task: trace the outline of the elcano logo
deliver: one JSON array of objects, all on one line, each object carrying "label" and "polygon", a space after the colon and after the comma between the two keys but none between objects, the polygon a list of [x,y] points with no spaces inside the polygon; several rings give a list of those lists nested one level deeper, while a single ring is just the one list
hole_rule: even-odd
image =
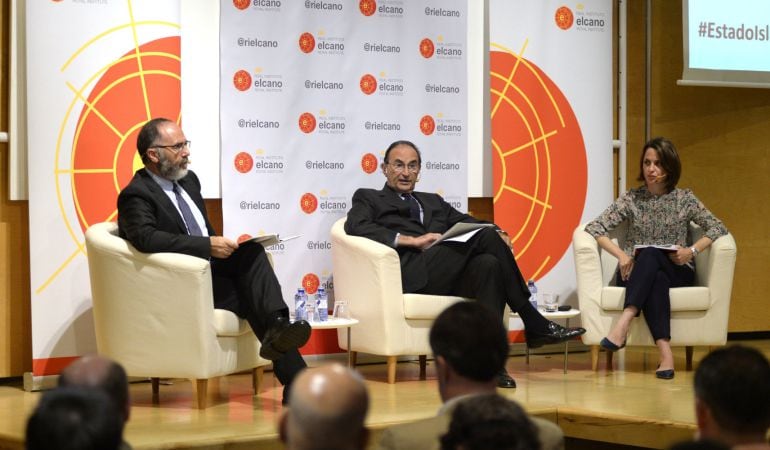
[{"label": "elcano logo", "polygon": [[318,204],[318,199],[314,194],[310,193],[306,193],[301,196],[300,203],[300,207],[303,212],[307,214],[311,214],[317,210]]},{"label": "elcano logo", "polygon": [[310,53],[314,50],[315,46],[315,39],[313,35],[309,32],[305,32],[300,35],[299,41],[299,47],[302,52],[306,53]]},{"label": "elcano logo", "polygon": [[360,82],[360,88],[363,93],[367,95],[371,95],[376,91],[377,87],[377,82],[374,76],[370,74],[366,74],[361,77]]},{"label": "elcano logo", "polygon": [[427,59],[433,56],[435,50],[435,46],[432,40],[428,38],[425,38],[421,40],[419,47],[420,54]]},{"label": "elcano logo", "polygon": [[422,133],[427,136],[433,134],[436,125],[433,117],[429,115],[424,115],[420,120],[419,126]]},{"label": "elcano logo", "polygon": [[361,167],[364,172],[368,174],[374,173],[377,169],[378,163],[378,159],[373,153],[367,153],[362,156],[361,163]]},{"label": "elcano logo", "polygon": [[235,157],[234,162],[235,168],[238,172],[242,173],[246,173],[250,171],[253,167],[254,161],[252,157],[249,153],[245,152],[239,152]]},{"label": "elcano logo", "polygon": [[317,121],[314,115],[308,112],[305,112],[300,115],[298,123],[301,131],[307,134],[311,133],[315,130]]},{"label": "elcano logo", "polygon": [[574,21],[574,17],[573,13],[569,7],[565,6],[561,6],[556,10],[555,15],[555,22],[558,27],[563,30],[567,30],[572,26]]},{"label": "elcano logo", "polygon": [[320,279],[316,274],[312,273],[308,273],[303,276],[301,283],[305,290],[307,294],[315,294],[320,284]]},{"label": "elcano logo", "polygon": [[236,8],[240,10],[244,10],[248,8],[250,4],[250,0],[233,0],[233,4]]},{"label": "elcano logo", "polygon": [[247,91],[251,87],[252,83],[252,78],[250,74],[245,70],[238,70],[233,77],[233,83],[236,89],[240,91]]},{"label": "elcano logo", "polygon": [[376,12],[377,5],[375,0],[359,0],[359,9],[361,13],[365,16],[371,16]]}]

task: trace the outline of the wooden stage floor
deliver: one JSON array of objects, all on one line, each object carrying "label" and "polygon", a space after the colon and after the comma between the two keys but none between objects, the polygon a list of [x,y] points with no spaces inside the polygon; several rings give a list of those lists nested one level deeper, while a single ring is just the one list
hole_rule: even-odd
[{"label": "wooden stage floor", "polygon": [[[514,346],[506,367],[517,382],[517,389],[499,390],[502,394],[519,402],[531,413],[559,423],[567,437],[609,443],[654,448],[664,448],[675,442],[691,438],[695,429],[692,382],[693,372],[684,371],[684,348],[675,348],[677,376],[671,381],[657,380],[654,375],[657,360],[655,348],[632,347],[615,354],[614,371],[604,369],[604,356],[600,356],[600,369],[594,373],[590,368],[590,353],[580,344],[571,344],[568,373],[563,374],[563,353],[533,354],[526,365],[522,345]],[[126,430],[126,439],[137,449],[177,448],[190,449],[263,449],[283,448],[277,440],[276,423],[282,411],[281,400],[282,388],[270,372],[266,372],[259,394],[252,397],[250,390],[250,375],[241,374],[224,377],[211,390],[208,409],[201,411],[191,409],[193,398],[192,386],[188,380],[173,380],[172,385],[161,385],[159,405],[152,404],[150,383],[131,383],[132,406],[131,417]],[[434,415],[440,405],[433,363],[429,360],[426,380],[420,380],[417,360],[398,363],[397,384],[387,385],[385,364],[359,365],[368,385],[371,401],[367,423],[372,431],[372,445],[379,439],[379,431],[391,424],[410,421]],[[0,382],[0,449],[22,449],[26,419],[41,394],[24,392],[19,381]],[[741,343],[757,348],[770,358],[770,340],[741,341]],[[694,365],[707,353],[707,348],[695,347]],[[319,365],[318,361],[310,360],[310,366]],[[557,345],[548,350],[561,351]]]}]

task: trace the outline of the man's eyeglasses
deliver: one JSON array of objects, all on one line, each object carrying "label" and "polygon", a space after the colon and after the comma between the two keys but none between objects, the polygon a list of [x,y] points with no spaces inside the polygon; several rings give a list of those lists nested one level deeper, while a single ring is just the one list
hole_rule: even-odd
[{"label": "man's eyeglasses", "polygon": [[189,149],[191,146],[191,141],[187,140],[186,141],[171,145],[154,145],[149,148],[163,148],[171,150],[175,154],[181,151],[182,149],[187,148]]},{"label": "man's eyeglasses", "polygon": [[394,171],[399,172],[404,172],[405,169],[412,173],[416,173],[420,171],[420,164],[416,163],[411,163],[407,165],[400,162],[393,163],[388,164]]}]

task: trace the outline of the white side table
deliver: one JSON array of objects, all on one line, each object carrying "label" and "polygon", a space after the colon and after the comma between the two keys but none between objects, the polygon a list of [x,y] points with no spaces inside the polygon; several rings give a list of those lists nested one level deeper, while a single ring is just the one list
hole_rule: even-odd
[{"label": "white side table", "polygon": [[350,368],[352,364],[351,349],[351,327],[359,323],[358,319],[348,318],[335,318],[330,316],[327,321],[309,321],[312,329],[333,329],[346,328],[348,361],[348,365]]},{"label": "white side table", "polygon": [[[547,312],[540,308],[538,308],[538,312],[544,317],[549,320],[556,320],[565,319],[565,327],[569,327],[569,320],[580,315],[580,309],[573,308],[568,311]],[[566,340],[564,350],[564,366],[563,370],[565,374],[567,373],[568,353],[569,340]],[[526,363],[529,364],[530,350],[528,346],[526,346]],[[519,318],[518,314],[514,312],[511,312],[511,317]]]}]

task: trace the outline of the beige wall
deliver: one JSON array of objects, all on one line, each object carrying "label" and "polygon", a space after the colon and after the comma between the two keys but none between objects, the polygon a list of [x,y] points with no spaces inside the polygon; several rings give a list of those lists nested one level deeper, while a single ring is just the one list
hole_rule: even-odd
[{"label": "beige wall", "polygon": [[[696,87],[678,87],[675,80],[681,75],[682,57],[681,3],[677,1],[653,0],[652,114],[650,119],[652,134],[670,137],[681,150],[684,168],[680,186],[692,188],[696,194],[728,226],[738,242],[738,255],[729,330],[734,331],[770,331],[770,309],[766,308],[770,284],[770,232],[766,219],[770,214],[768,181],[770,153],[770,90]],[[8,202],[8,144],[0,144],[0,377],[17,376],[31,369],[31,334],[29,303],[29,269],[27,202]],[[628,1],[629,52],[628,65],[628,180],[635,180],[640,149],[645,140],[644,102],[645,98],[645,1]],[[0,76],[0,130],[7,130],[8,90],[9,2],[2,2],[0,13],[0,46],[3,55]],[[473,198],[470,208],[481,215],[489,214],[489,201]],[[216,201],[210,201],[214,222],[221,222],[217,214]]]}]

